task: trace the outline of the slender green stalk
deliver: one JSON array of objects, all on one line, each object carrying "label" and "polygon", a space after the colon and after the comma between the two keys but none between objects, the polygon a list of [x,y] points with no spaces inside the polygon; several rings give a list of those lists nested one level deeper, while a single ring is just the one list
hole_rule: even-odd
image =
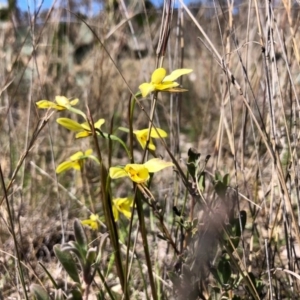
[{"label": "slender green stalk", "polygon": [[[97,134],[93,125],[94,125],[92,117],[88,108],[88,119],[92,133],[96,150],[100,164],[101,189],[101,200],[103,205],[103,209],[107,227],[110,235],[110,239],[112,243],[114,249],[116,261],[116,266],[117,272],[120,282],[123,291],[125,291],[125,283],[123,267],[122,263],[121,252],[118,235],[118,230],[115,223],[112,210],[112,205],[110,193],[110,182],[107,170],[104,164],[101,153],[100,147],[98,141]],[[129,299],[128,293],[125,293],[125,299]],[[111,153],[108,154],[111,155]]]},{"label": "slender green stalk", "polygon": [[148,270],[149,279],[152,293],[153,300],[157,300],[157,292],[155,284],[155,282],[152,269],[152,264],[150,256],[149,248],[147,238],[147,231],[146,227],[144,214],[142,200],[142,196],[136,185],[135,190],[135,199],[140,226],[140,228],[143,244],[144,251],[145,255],[146,263]]}]

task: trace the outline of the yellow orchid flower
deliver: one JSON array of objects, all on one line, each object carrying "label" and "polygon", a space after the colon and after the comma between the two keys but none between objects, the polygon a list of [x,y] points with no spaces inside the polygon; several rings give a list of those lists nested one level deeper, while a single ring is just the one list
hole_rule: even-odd
[{"label": "yellow orchid flower", "polygon": [[[149,139],[148,149],[153,150],[157,149],[156,148],[153,142],[152,138],[159,138],[159,136],[163,138],[166,137],[167,137],[167,133],[163,130],[159,128],[155,128],[157,129],[152,128],[150,134],[150,141]],[[149,129],[144,129],[140,130],[136,130],[132,132],[135,134],[138,141],[142,147],[144,149],[145,149],[147,142],[148,135],[149,131]],[[158,136],[158,132],[159,134]]]},{"label": "yellow orchid flower", "polygon": [[58,166],[56,169],[56,173],[60,173],[66,171],[70,169],[81,170],[83,165],[83,160],[87,158],[90,158],[94,160],[98,163],[99,163],[98,159],[94,156],[92,154],[92,149],[89,149],[84,152],[80,151],[79,151],[74,154],[70,157],[68,161],[65,161],[58,165]]},{"label": "yellow orchid flower", "polygon": [[150,176],[149,173],[154,173],[168,167],[173,166],[173,163],[164,161],[158,158],[153,158],[143,164],[128,164],[124,167],[111,167],[109,171],[110,177],[113,179],[115,179],[123,177],[128,177],[134,182],[140,184],[144,183],[148,180]]},{"label": "yellow orchid flower", "polygon": [[[85,123],[80,124],[73,120],[68,118],[59,118],[55,121],[57,121],[57,123],[68,129],[72,131],[79,131],[76,135],[75,137],[77,138],[81,138],[85,137],[93,135],[92,134],[92,132],[90,126],[88,122],[83,122]],[[101,126],[105,123],[105,120],[103,119],[99,119],[98,121],[94,123],[94,128],[100,130]],[[99,134],[99,132],[96,133]]]},{"label": "yellow orchid flower", "polygon": [[89,219],[83,220],[80,222],[84,225],[85,225],[89,226],[92,230],[97,230],[99,227],[99,215],[97,214],[91,214]]},{"label": "yellow orchid flower", "polygon": [[139,87],[143,97],[145,97],[150,93],[154,91],[159,91],[178,92],[187,91],[179,88],[175,89],[175,88],[179,86],[179,83],[175,82],[176,79],[181,76],[192,72],[194,70],[190,69],[178,69],[173,71],[170,75],[166,76],[166,70],[163,68],[157,68],[152,74],[150,83],[142,83]]},{"label": "yellow orchid flower", "polygon": [[77,98],[70,101],[69,99],[64,96],[56,96],[55,98],[55,102],[54,102],[47,100],[41,100],[37,102],[36,103],[37,107],[41,109],[45,109],[52,108],[57,110],[60,111],[68,109],[72,106],[76,105],[78,103],[79,99]]},{"label": "yellow orchid flower", "polygon": [[125,217],[129,219],[131,218],[131,208],[133,205],[133,198],[129,197],[125,197],[127,198],[117,198],[113,200],[113,207],[112,205],[114,220],[117,222],[119,219],[119,213],[125,214],[124,215]]}]

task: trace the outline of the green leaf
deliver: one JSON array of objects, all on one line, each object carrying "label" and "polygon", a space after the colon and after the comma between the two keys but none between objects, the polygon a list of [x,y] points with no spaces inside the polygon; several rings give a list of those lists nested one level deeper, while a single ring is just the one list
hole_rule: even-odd
[{"label": "green leaf", "polygon": [[215,176],[215,190],[219,197],[224,198],[228,187],[230,182],[229,174],[226,174],[223,178],[221,175],[218,171],[216,171]]},{"label": "green leaf", "polygon": [[65,251],[61,251],[60,246],[61,245],[55,245],[53,248],[56,256],[66,271],[73,281],[80,283],[79,275],[78,272],[77,268],[76,263],[73,257],[70,253]]},{"label": "green leaf", "polygon": [[223,178],[223,183],[225,186],[229,186],[230,180],[229,174],[226,174]]},{"label": "green leaf", "polygon": [[234,219],[230,228],[230,224],[229,226],[229,232],[231,240],[232,243],[234,247],[233,249],[232,246],[229,242],[228,245],[229,249],[233,252],[235,247],[236,249],[237,248],[240,240],[240,238],[245,227],[246,223],[247,216],[245,211],[240,211],[240,217]]},{"label": "green leaf", "polygon": [[122,130],[121,131],[129,133],[129,129],[124,127],[118,127],[118,130]]},{"label": "green leaf", "polygon": [[85,232],[81,223],[78,219],[75,219],[73,226],[74,228],[75,240],[80,248],[81,252],[87,253],[86,252],[88,247],[87,242],[87,240]]},{"label": "green leaf", "polygon": [[222,284],[219,274],[216,268],[212,266],[210,270],[211,273],[213,277],[218,283]]},{"label": "green leaf", "polygon": [[231,231],[231,235],[234,237],[240,237],[245,227],[247,216],[245,211],[243,210],[244,211],[240,211],[240,216],[234,219],[232,223]]},{"label": "green leaf", "polygon": [[220,198],[224,198],[226,193],[227,187],[222,181],[217,181],[215,185],[215,191]]},{"label": "green leaf", "polygon": [[188,159],[187,166],[189,174],[191,175],[195,182],[196,173],[196,169],[197,171],[199,161],[201,154],[197,152],[198,151],[194,148],[190,148],[188,151]]},{"label": "green leaf", "polygon": [[72,241],[69,242],[62,245],[61,246],[60,250],[66,252],[72,252],[79,258],[77,259],[81,259],[83,258],[78,245],[76,242]]},{"label": "green leaf", "polygon": [[87,264],[92,265],[95,261],[97,255],[97,251],[96,247],[92,247],[94,248],[90,248],[87,252],[86,256],[86,260]]},{"label": "green leaf", "polygon": [[80,115],[86,120],[87,120],[86,116],[82,111],[71,106],[67,108],[69,109],[68,110],[72,112]]},{"label": "green leaf", "polygon": [[[258,276],[258,278],[251,272],[248,273],[248,274],[252,282],[255,287],[258,294],[261,295],[263,291],[264,285],[262,281]],[[248,287],[245,288],[248,290]]]},{"label": "green leaf", "polygon": [[83,299],[82,294],[79,290],[73,290],[71,291],[72,297],[71,299],[74,300],[81,300]]},{"label": "green leaf", "polygon": [[218,264],[217,270],[218,274],[219,277],[222,285],[227,284],[227,283],[231,276],[231,267],[229,261],[224,257],[222,257]]},{"label": "green leaf", "polygon": [[240,214],[239,218],[236,218],[235,222],[236,230],[236,234],[237,236],[241,236],[241,235],[245,228],[247,217],[246,211],[242,210],[241,212],[240,210]]},{"label": "green leaf", "polygon": [[30,290],[31,292],[34,296],[36,300],[50,300],[50,298],[48,294],[41,286],[36,284],[32,284],[30,287]]},{"label": "green leaf", "polygon": [[204,192],[205,188],[205,171],[201,172],[201,173],[199,177],[198,184],[198,186],[201,192]]},{"label": "green leaf", "polygon": [[223,182],[223,179],[219,171],[216,171],[215,174],[215,181],[219,181]]},{"label": "green leaf", "polygon": [[118,137],[114,135],[110,134],[100,131],[97,130],[95,131],[100,132],[101,136],[105,138],[106,139],[107,139],[119,142],[122,145],[126,152],[129,158],[131,157],[131,155],[127,147],[123,141]]}]

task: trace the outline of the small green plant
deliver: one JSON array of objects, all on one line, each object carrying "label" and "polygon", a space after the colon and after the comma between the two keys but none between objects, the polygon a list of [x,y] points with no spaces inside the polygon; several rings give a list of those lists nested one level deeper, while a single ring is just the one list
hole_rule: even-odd
[{"label": "small green plant", "polygon": [[[80,221],[76,219],[74,222],[74,234],[75,240],[61,245],[54,245],[54,252],[70,280],[67,279],[67,289],[63,291],[59,288],[59,284],[52,278],[51,274],[47,272],[55,288],[54,293],[54,299],[58,300],[67,299],[87,299],[89,294],[90,287],[97,272],[99,275],[101,271],[100,269],[101,251],[95,247],[90,247],[86,235]],[[48,293],[40,286],[35,284],[31,286],[31,291],[37,300],[43,300],[50,299]],[[93,229],[97,229],[96,223],[88,223]],[[109,289],[107,289],[108,294],[110,294],[112,299],[114,299]],[[92,219],[96,219],[93,215]],[[99,296],[102,294],[100,291]],[[103,278],[102,274],[100,277]]]},{"label": "small green plant", "polygon": [[[120,214],[130,221],[127,250],[130,246],[130,239],[134,217],[132,211],[136,210],[143,239],[145,259],[150,283],[152,296],[156,298],[157,293],[153,275],[152,266],[147,238],[147,230],[145,225],[144,204],[148,205],[153,211],[160,224],[161,236],[173,246],[174,250],[178,252],[172,237],[164,223],[164,215],[158,207],[155,197],[151,191],[154,174],[169,167],[173,167],[174,163],[155,157],[141,163],[134,163],[133,149],[127,146],[124,141],[114,134],[104,132],[102,126],[106,120],[100,119],[94,123],[92,117],[75,107],[78,103],[78,99],[70,100],[62,96],[57,96],[54,102],[43,100],[37,102],[37,107],[43,109],[53,109],[59,111],[67,110],[84,118],[84,123],[79,123],[69,118],[59,117],[56,122],[68,130],[76,132],[75,139],[91,137],[94,144],[96,155],[92,154],[93,150],[78,151],[67,160],[59,164],[56,169],[57,174],[73,169],[77,171],[82,171],[87,158],[100,166],[101,199],[104,223],[101,222],[108,230],[111,243],[114,251],[116,272],[125,298],[129,299],[130,292],[128,283],[130,279],[129,266],[129,251],[126,251],[125,264],[119,239],[119,229],[116,222],[120,221]],[[66,297],[72,296],[72,299],[88,299],[90,287],[97,272],[103,280],[102,272],[99,268],[99,249],[88,246],[87,239],[81,224],[89,226],[93,230],[100,231],[100,211],[91,212],[90,218],[82,221],[75,220],[74,225],[75,240],[64,244],[54,246],[54,253],[68,275],[74,283],[71,290],[63,291]],[[178,88],[179,84],[173,81],[180,76],[189,73],[193,70],[185,69],[179,69],[167,76],[165,69],[160,68],[153,72],[151,83],[145,83],[140,86],[141,93],[137,93],[134,98],[141,96],[145,97],[150,93],[160,91],[172,92],[185,91]],[[131,122],[128,130],[121,127],[120,130],[128,132],[131,137],[135,135],[138,142],[146,153],[149,149],[154,156],[156,147],[151,138],[161,139],[167,137],[167,133],[151,124],[150,129],[134,130]],[[108,156],[108,160],[112,162],[112,152],[104,154],[100,142],[100,138],[108,141],[110,150],[115,140],[120,143],[128,156],[128,163],[122,166],[110,166],[108,170],[104,162],[104,156]],[[117,179],[128,176],[133,185],[134,196],[120,197],[113,197],[116,186],[111,184],[111,179]],[[43,294],[43,290],[36,285],[32,285],[32,292],[38,300]],[[107,293],[113,298],[111,291],[106,289]],[[132,106],[131,113],[135,110]]]}]

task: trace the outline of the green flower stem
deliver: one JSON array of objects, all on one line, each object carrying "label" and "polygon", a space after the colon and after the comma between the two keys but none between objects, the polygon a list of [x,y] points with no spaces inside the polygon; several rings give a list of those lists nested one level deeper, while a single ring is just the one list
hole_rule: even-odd
[{"label": "green flower stem", "polygon": [[130,147],[131,159],[131,163],[134,163],[133,148],[133,118],[134,110],[136,102],[136,98],[135,97],[130,100],[128,108],[129,108],[128,114],[129,128]]},{"label": "green flower stem", "polygon": [[86,121],[87,119],[87,118],[85,114],[80,110],[71,106],[69,106],[68,109],[69,111],[82,116]]},{"label": "green flower stem", "polygon": [[127,243],[126,254],[125,265],[125,269],[124,274],[125,272],[125,281],[124,286],[125,284],[125,289],[124,293],[126,294],[127,292],[129,277],[130,277],[129,274],[128,270],[129,264],[130,253],[131,237],[133,225],[133,218],[135,210],[135,197],[133,201],[132,214],[130,220],[129,226]]},{"label": "green flower stem", "polygon": [[[133,115],[136,102],[136,97],[141,93],[137,93],[134,97],[129,99],[128,112],[129,133],[130,141],[130,145],[129,152],[130,150],[131,163],[134,163],[133,148]],[[128,236],[127,247],[125,265],[125,289],[124,293],[126,294],[127,290],[129,277],[128,274],[129,258],[130,244],[132,231],[133,219],[135,208],[136,197],[134,197],[134,202],[132,210],[132,215],[130,221]]]},{"label": "green flower stem", "polygon": [[[90,126],[92,133],[96,150],[100,163],[100,167],[101,189],[102,193],[100,193],[101,199],[103,206],[104,213],[105,219],[114,251],[116,262],[116,267],[121,286],[123,291],[125,291],[125,284],[123,268],[122,263],[121,252],[118,235],[118,231],[114,219],[112,209],[112,204],[110,195],[109,191],[110,181],[107,170],[103,162],[100,147],[98,141],[97,134],[95,130],[94,126]],[[125,300],[129,300],[129,296],[128,293],[124,293]],[[111,155],[111,153],[108,154]]]},{"label": "green flower stem", "polygon": [[147,160],[149,151],[148,146],[149,146],[150,138],[151,131],[153,122],[154,115],[157,101],[157,92],[153,93],[151,109],[149,119],[148,131],[149,130],[148,134],[145,148],[143,157],[143,161]]},{"label": "green flower stem", "polygon": [[109,191],[110,180],[105,166],[101,163],[100,169],[101,175],[101,179],[102,201],[105,219],[108,229],[110,235],[110,239],[112,243],[114,250],[115,257],[116,263],[116,267],[121,286],[124,293],[125,299],[129,300],[128,292],[125,293],[125,284],[123,268],[121,254],[120,243],[119,245],[118,231],[114,219],[112,209],[111,199]]},{"label": "green flower stem", "polygon": [[103,132],[101,130],[97,130],[95,131],[99,132],[102,137],[109,140],[110,142],[112,141],[116,141],[118,142],[122,145],[126,152],[129,158],[133,156],[132,155],[128,149],[125,144],[121,139],[114,135]]},{"label": "green flower stem", "polygon": [[145,223],[145,219],[143,210],[142,201],[142,195],[140,191],[138,189],[136,184],[135,191],[135,199],[137,210],[140,225],[140,229],[142,237],[144,250],[145,255],[146,263],[148,270],[149,279],[152,293],[153,300],[157,300],[157,293],[154,279],[153,275],[152,266],[147,239],[147,232]]}]

